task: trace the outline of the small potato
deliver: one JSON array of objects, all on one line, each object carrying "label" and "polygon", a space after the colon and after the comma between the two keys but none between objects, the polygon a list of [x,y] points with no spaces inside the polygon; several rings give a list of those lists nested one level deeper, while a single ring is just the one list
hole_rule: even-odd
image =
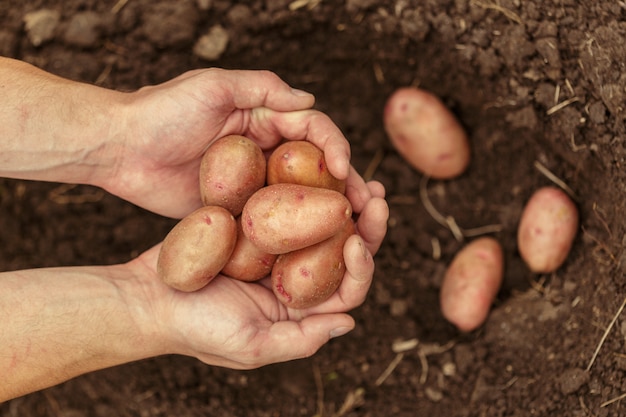
[{"label": "small potato", "polygon": [[459,251],[450,264],[444,276],[440,294],[440,305],[444,317],[461,331],[468,332],[478,328],[485,320],[488,314],[492,303],[500,288],[503,278],[503,250],[498,241],[489,237],[484,237],[471,242]]},{"label": "small potato", "polygon": [[271,153],[267,163],[267,184],[286,183],[292,183],[335,190],[343,194],[346,186],[344,180],[340,180],[334,177],[328,170],[323,151],[313,144],[305,141],[289,141],[282,144]]},{"label": "small potato", "polygon": [[190,292],[203,288],[219,273],[228,260],[235,246],[237,233],[236,221],[230,212],[220,206],[205,206],[193,212],[176,224],[163,241],[157,263],[157,274],[168,285],[181,291]]},{"label": "small potato", "polygon": [[579,219],[576,206],[566,193],[556,187],[548,186],[537,190],[531,197],[524,208],[518,228],[517,242],[519,251],[522,258],[526,263],[530,270],[536,273],[546,273],[553,272],[561,266],[567,257],[577,232]]},{"label": "small potato", "polygon": [[314,245],[292,252],[279,255],[273,268],[271,278],[273,291],[281,303],[287,307],[297,309],[303,309],[315,306],[328,299],[337,289],[341,283],[346,270],[343,255],[343,247],[346,241],[355,231],[353,220],[349,219],[341,231],[328,239]]},{"label": "small potato", "polygon": [[389,97],[384,110],[384,123],[385,129],[392,143],[402,157],[415,168],[425,174],[438,179],[449,179],[457,176],[464,172],[470,162],[470,150],[466,133],[454,116],[438,98],[430,93],[420,89],[410,87],[399,89]]},{"label": "small potato", "polygon": [[266,170],[266,159],[260,147],[253,141],[243,136],[235,135],[230,135],[221,138],[214,142],[205,153],[202,159],[199,173],[200,191],[202,200],[204,205],[219,205],[230,211],[234,216],[238,216],[241,212],[244,204],[251,195],[265,184]]},{"label": "small potato", "polygon": [[339,231],[347,219],[351,218],[352,210],[351,204],[345,196],[337,191],[295,184],[283,183],[265,186],[252,195],[245,205],[242,214],[242,226],[244,234],[258,247],[265,252],[273,254],[281,254],[297,250],[320,242],[332,236]]},{"label": "small potato", "polygon": [[245,235],[241,226],[241,217],[237,217],[237,242],[229,260],[223,268],[221,272],[225,275],[238,280],[250,282],[259,280],[264,277],[269,276],[277,256],[277,255],[266,253],[253,244]]}]

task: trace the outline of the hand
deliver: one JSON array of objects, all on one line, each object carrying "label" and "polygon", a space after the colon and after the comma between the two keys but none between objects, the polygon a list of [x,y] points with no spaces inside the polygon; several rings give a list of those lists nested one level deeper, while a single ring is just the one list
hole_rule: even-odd
[{"label": "hand", "polygon": [[[379,183],[371,182],[365,187],[370,193],[370,197],[364,204],[357,221],[358,234],[350,237],[344,247],[344,257],[347,270],[341,285],[335,294],[325,302],[308,310],[294,310],[283,307],[271,291],[268,277],[257,283],[246,283],[221,276],[217,277],[201,290],[190,293],[179,292],[164,285],[157,278],[155,269],[159,246],[153,248],[129,263],[137,279],[130,282],[143,282],[143,288],[148,288],[150,308],[129,310],[150,311],[144,317],[150,324],[138,326],[161,336],[146,338],[165,346],[166,352],[196,357],[208,364],[238,369],[250,369],[273,363],[310,356],[331,338],[347,333],[355,326],[354,320],[345,313],[363,303],[371,283],[374,271],[373,255],[378,249],[385,235],[388,210],[384,197],[384,190]],[[130,302],[136,302],[138,296],[130,296]]]},{"label": "hand", "polygon": [[116,128],[123,138],[116,145],[116,166],[112,175],[103,186],[107,190],[142,207],[166,216],[181,218],[201,205],[198,180],[198,174],[201,156],[214,140],[229,134],[241,134],[254,140],[265,150],[273,148],[284,138],[295,140],[308,140],[323,149],[330,172],[342,180],[351,175],[350,181],[358,194],[366,194],[364,184],[349,167],[350,152],[348,143],[340,131],[326,115],[310,109],[315,102],[312,95],[291,88],[274,74],[266,71],[235,71],[216,69],[191,71],[160,85],[143,88],[128,95]]}]

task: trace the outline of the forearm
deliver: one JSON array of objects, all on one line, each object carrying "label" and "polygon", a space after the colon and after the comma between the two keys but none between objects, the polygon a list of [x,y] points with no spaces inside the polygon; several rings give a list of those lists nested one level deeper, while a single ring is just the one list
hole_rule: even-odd
[{"label": "forearm", "polygon": [[84,373],[164,353],[156,350],[164,346],[150,327],[149,321],[141,318],[151,316],[136,299],[134,303],[125,303],[127,288],[138,285],[138,280],[132,278],[130,270],[124,266],[88,267],[39,269],[0,273],[0,373],[2,380],[0,387],[0,402],[57,384]]},{"label": "forearm", "polygon": [[0,57],[0,155],[0,176],[25,179],[92,184],[102,183],[104,178],[111,175],[113,169],[118,125],[117,112],[124,97],[122,93],[60,78],[22,62]]}]

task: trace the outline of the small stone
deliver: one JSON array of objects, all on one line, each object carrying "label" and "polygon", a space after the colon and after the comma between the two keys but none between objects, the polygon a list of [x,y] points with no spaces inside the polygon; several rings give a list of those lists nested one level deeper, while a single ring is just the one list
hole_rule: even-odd
[{"label": "small stone", "polygon": [[57,27],[60,21],[60,14],[57,10],[41,9],[26,14],[23,19],[27,35],[33,46],[37,47],[48,41],[52,40]]},{"label": "small stone", "polygon": [[151,43],[160,48],[183,47],[191,44],[195,37],[196,29],[199,19],[199,15],[195,4],[190,0],[181,0],[174,2],[157,2],[150,6],[144,18],[142,30],[145,35]]},{"label": "small stone", "polygon": [[365,10],[377,4],[379,2],[376,0],[347,0],[346,5],[346,9],[350,12],[356,12],[361,10]]},{"label": "small stone", "polygon": [[440,402],[443,398],[443,393],[440,391],[430,387],[425,388],[425,394],[428,399],[433,402]]},{"label": "small stone", "polygon": [[561,392],[565,395],[573,394],[589,381],[589,374],[585,370],[578,368],[571,368],[567,370],[559,377],[558,382]]},{"label": "small stone", "polygon": [[194,54],[202,59],[209,61],[213,61],[219,59],[226,49],[229,41],[229,33],[220,25],[216,25],[211,27],[208,33],[202,36],[196,43],[193,49]]},{"label": "small stone", "polygon": [[86,11],[77,13],[71,18],[65,31],[63,39],[67,44],[80,47],[88,48],[97,46],[101,35],[102,21],[101,17],[97,13],[90,11]]},{"label": "small stone", "polygon": [[391,301],[390,308],[390,315],[394,317],[400,317],[405,316],[408,310],[408,304],[407,300],[403,299],[395,299]]},{"label": "small stone", "polygon": [[199,9],[205,11],[209,10],[212,6],[212,0],[197,0],[197,4]]}]

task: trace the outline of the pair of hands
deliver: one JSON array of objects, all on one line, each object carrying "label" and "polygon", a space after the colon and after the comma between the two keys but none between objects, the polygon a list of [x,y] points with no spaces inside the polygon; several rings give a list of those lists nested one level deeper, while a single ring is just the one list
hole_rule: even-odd
[{"label": "pair of hands", "polygon": [[385,236],[388,212],[383,185],[374,181],[366,183],[351,166],[349,144],[337,126],[324,114],[311,109],[314,103],[313,95],[291,88],[273,73],[265,71],[235,71],[209,69],[192,71],[163,84],[144,88],[125,96],[125,105],[120,107],[117,128],[124,140],[114,145],[116,165],[103,187],[112,193],[150,211],[171,217],[181,218],[201,205],[198,187],[198,175],[201,157],[214,140],[230,134],[240,134],[251,138],[265,150],[273,149],[282,139],[310,141],[323,150],[330,173],[347,181],[346,194],[357,216],[357,233],[345,243],[344,254],[347,270],[342,284],[336,293],[323,304],[307,310],[293,310],[283,307],[273,294],[267,279],[254,283],[246,283],[219,276],[203,289],[193,293],[184,293],[171,289],[160,282],[156,274],[159,245],[125,265],[136,279],[120,288],[131,305],[138,297],[148,301],[144,308],[129,311],[149,311],[154,317],[154,332],[159,335],[166,352],[193,356],[209,364],[243,369],[310,356],[332,337],[343,335],[354,327],[354,320],[345,313],[363,303],[371,283],[374,271],[373,257]]}]

